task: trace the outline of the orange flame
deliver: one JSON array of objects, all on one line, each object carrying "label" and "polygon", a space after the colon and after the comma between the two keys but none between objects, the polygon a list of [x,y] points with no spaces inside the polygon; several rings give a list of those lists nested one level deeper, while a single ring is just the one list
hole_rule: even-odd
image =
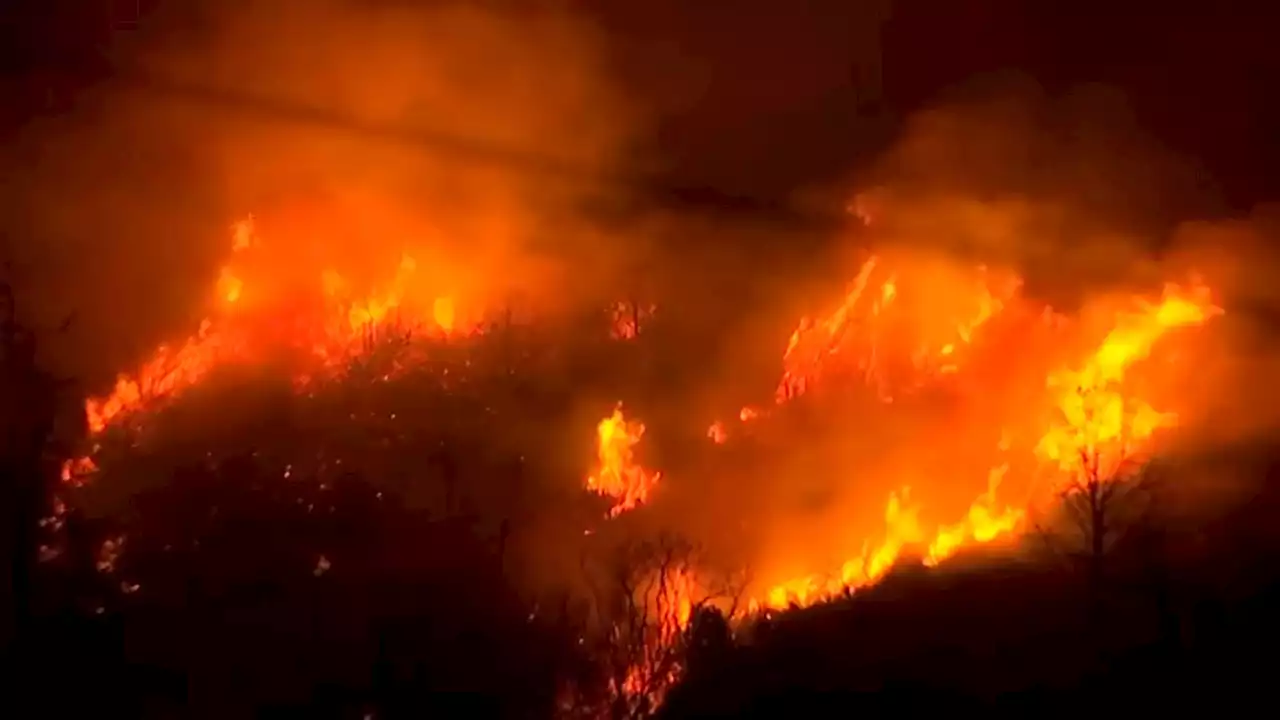
[{"label": "orange flame", "polygon": [[643,606],[653,609],[655,616],[645,629],[647,636],[641,646],[641,655],[629,667],[621,688],[621,694],[629,708],[638,708],[642,705],[652,709],[660,706],[668,693],[680,680],[684,671],[683,658],[677,650],[691,621],[696,582],[694,575],[689,569],[680,568],[669,571],[661,582],[654,583],[648,592],[649,597],[639,599]]},{"label": "orange flame", "polygon": [[479,325],[462,326],[452,297],[437,297],[425,307],[417,306],[409,292],[416,281],[417,261],[405,254],[388,284],[368,294],[356,294],[347,278],[332,269],[322,272],[316,285],[282,285],[271,267],[263,267],[264,259],[258,255],[264,246],[257,234],[252,216],[233,225],[232,262],[221,270],[214,289],[215,306],[194,335],[177,345],[163,344],[131,374],[121,374],[109,394],[86,399],[85,410],[90,434],[100,434],[112,423],[166,399],[173,398],[201,382],[219,366],[252,359],[275,348],[289,350],[301,361],[296,380],[301,384],[320,373],[335,373],[350,359],[364,351],[370,338],[383,329],[405,324],[422,334],[448,336],[460,331],[475,332]]},{"label": "orange flame", "polygon": [[1049,375],[1048,386],[1057,392],[1057,406],[1061,420],[1047,430],[1036,446],[1036,455],[1058,467],[1066,475],[1075,476],[1084,470],[1085,461],[1105,464],[1094,469],[1106,477],[1119,472],[1118,465],[1136,451],[1159,430],[1177,424],[1176,413],[1157,411],[1144,401],[1126,396],[1121,390],[1127,368],[1149,356],[1157,341],[1174,328],[1199,325],[1223,311],[1211,303],[1208,289],[1199,283],[1186,288],[1171,284],[1165,286],[1161,303],[1142,302],[1140,311],[1121,315],[1117,325],[1079,369],[1064,369]]},{"label": "orange flame", "polygon": [[620,402],[610,416],[602,420],[597,426],[597,445],[598,469],[587,478],[586,485],[588,489],[600,495],[612,498],[615,502],[609,513],[613,517],[644,504],[660,479],[662,474],[647,470],[634,459],[634,448],[645,432],[645,425],[637,421],[626,421]]},{"label": "orange flame", "polygon": [[[824,318],[803,317],[790,336],[783,357],[783,372],[774,394],[775,404],[782,405],[825,383],[834,384],[851,378],[875,390],[881,401],[891,404],[895,398],[922,389],[932,381],[958,373],[964,349],[973,343],[982,327],[1002,312],[1021,287],[1021,279],[1009,273],[996,273],[981,265],[968,272],[958,272],[948,264],[906,264],[906,270],[887,271],[880,255],[867,258],[840,304]],[[743,424],[768,414],[756,407],[743,407],[738,416]],[[728,433],[708,433],[717,442],[723,442]]]},{"label": "orange flame", "polygon": [[82,484],[85,478],[97,472],[99,468],[92,458],[87,457],[63,460],[60,471],[60,478],[63,483],[74,485]]},{"label": "orange flame", "polygon": [[[881,282],[870,303],[860,303],[868,292],[877,262],[874,257],[863,266],[843,304],[827,319],[816,322],[806,318],[791,336],[784,359],[784,373],[775,398],[780,403],[788,401],[851,368],[888,403],[895,393],[908,392],[929,379],[958,372],[961,348],[972,343],[976,331],[1010,302],[1020,283],[1004,279],[996,292],[984,281],[971,285],[970,303],[949,301],[952,312],[951,330],[932,333],[914,318],[892,317],[887,313],[904,295],[896,273]],[[1034,456],[1069,474],[1079,472],[1082,457],[1107,451],[1119,458],[1143,450],[1157,430],[1177,423],[1177,414],[1156,411],[1142,401],[1123,395],[1120,385],[1128,366],[1149,356],[1156,342],[1171,329],[1201,324],[1223,311],[1210,303],[1208,289],[1199,283],[1186,287],[1168,284],[1159,303],[1140,301],[1139,311],[1117,315],[1114,327],[1078,369],[1051,372],[1047,383],[1062,421],[1047,428],[1034,449]],[[836,574],[799,577],[772,584],[751,602],[752,609],[778,609],[793,603],[805,605],[861,588],[880,579],[907,548],[920,548],[925,565],[936,565],[964,548],[1015,536],[1023,527],[1028,508],[1001,503],[997,493],[1011,465],[1005,461],[989,470],[986,490],[973,500],[962,520],[925,532],[908,488],[890,494],[884,510],[885,527],[880,538],[866,540],[860,553],[844,562]],[[1066,319],[1047,308],[1041,316],[1050,328],[1061,329]],[[894,365],[906,350],[915,376],[897,372]],[[717,442],[724,442],[723,423],[716,423],[709,434]],[[893,335],[894,322],[908,331]],[[868,312],[860,317],[854,311],[865,304]],[[1001,450],[1009,451],[1008,437],[1001,442]],[[745,407],[741,419],[750,417]]]},{"label": "orange flame", "polygon": [[[779,404],[801,395],[828,375],[860,375],[868,385],[876,388],[885,402],[892,402],[894,395],[919,388],[922,378],[955,373],[958,350],[972,342],[976,331],[1002,310],[1021,285],[1017,277],[995,277],[982,265],[973,274],[957,274],[945,268],[922,268],[905,295],[896,271],[877,281],[873,280],[882,263],[875,255],[864,263],[840,306],[824,319],[803,318],[790,338],[783,360],[784,371],[774,396]],[[909,367],[903,369],[901,359],[908,360]]]}]

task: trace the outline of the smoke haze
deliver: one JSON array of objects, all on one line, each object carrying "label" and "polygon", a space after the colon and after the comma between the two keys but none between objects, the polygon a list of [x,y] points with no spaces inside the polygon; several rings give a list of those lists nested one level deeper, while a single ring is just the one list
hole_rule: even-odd
[{"label": "smoke haze", "polygon": [[[583,222],[582,205],[598,188],[538,169],[536,160],[570,168],[583,179],[612,171],[635,130],[634,114],[609,80],[600,36],[583,20],[556,12],[514,12],[457,3],[415,8],[391,3],[375,9],[355,2],[278,0],[229,9],[216,2],[185,6],[160,16],[116,53],[128,73],[85,94],[71,114],[30,127],[10,149],[11,236],[34,240],[16,244],[13,262],[26,271],[21,294],[46,322],[73,310],[79,317],[67,345],[94,351],[73,355],[66,370],[96,378],[135,361],[160,339],[192,330],[208,302],[207,291],[230,250],[232,222],[254,212],[265,240],[300,273],[332,266],[360,278],[390,273],[402,252],[413,254],[435,294],[453,294],[479,306],[519,292],[547,303],[568,289],[586,290],[590,275],[565,282],[562,263],[609,259],[617,248]],[[337,119],[337,123],[298,122],[272,105],[253,106],[253,97]],[[505,149],[524,163],[478,162],[467,142]],[[415,134],[459,139],[454,145],[413,141]],[[251,101],[227,102],[220,92]],[[378,132],[397,127],[401,138]]]}]

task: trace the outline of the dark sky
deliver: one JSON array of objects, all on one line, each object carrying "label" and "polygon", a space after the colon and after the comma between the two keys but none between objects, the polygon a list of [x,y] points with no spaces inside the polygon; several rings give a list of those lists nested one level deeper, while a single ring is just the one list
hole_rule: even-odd
[{"label": "dark sky", "polygon": [[[1280,133],[1274,88],[1280,87],[1280,53],[1271,49],[1280,11],[1265,9],[1266,3],[1202,2],[1165,3],[1031,0],[748,0],[717,2],[648,1],[639,3],[597,2],[608,25],[628,41],[632,75],[676,108],[662,139],[682,161],[682,169],[718,184],[741,183],[746,191],[771,192],[847,171],[851,160],[879,145],[901,117],[934,100],[949,87],[980,74],[1018,68],[1055,93],[1076,84],[1098,82],[1116,86],[1126,93],[1141,126],[1174,151],[1195,158],[1214,176],[1233,205],[1246,207],[1259,200],[1280,197]],[[874,105],[874,80],[863,67],[874,65],[877,36],[884,104]]]},{"label": "dark sky", "polygon": [[1175,151],[1193,157],[1212,173],[1235,206],[1280,196],[1275,169],[1280,158],[1280,140],[1275,131],[1280,117],[1273,90],[1280,79],[1280,56],[1270,45],[1280,14],[1263,3],[1207,2],[1163,3],[1155,7],[1140,2],[1016,2],[1012,0],[983,0],[963,3],[928,2],[902,3],[886,33],[886,89],[897,105],[909,108],[927,100],[938,89],[971,73],[1007,66],[1021,67],[1052,90],[1080,82],[1102,82],[1124,90],[1142,127]]},{"label": "dark sky", "polygon": [[[887,142],[899,119],[976,74],[1018,68],[1054,91],[1082,82],[1105,82],[1124,90],[1142,126],[1174,151],[1196,158],[1217,181],[1235,208],[1280,195],[1280,184],[1273,169],[1280,166],[1280,117],[1272,89],[1280,85],[1280,53],[1268,50],[1277,24],[1264,3],[1190,1],[1158,5],[1135,2],[1000,0],[726,0],[691,2],[678,0],[576,0],[610,29],[623,77],[662,117],[652,142],[672,175],[681,181],[750,195],[779,196],[799,187],[839,176]],[[110,71],[95,49],[111,36],[110,15],[128,19],[135,0],[19,0],[4,9],[4,65],[6,96],[16,91],[30,105],[48,81],[73,87]],[[18,102],[6,104],[10,126],[30,112]]]}]

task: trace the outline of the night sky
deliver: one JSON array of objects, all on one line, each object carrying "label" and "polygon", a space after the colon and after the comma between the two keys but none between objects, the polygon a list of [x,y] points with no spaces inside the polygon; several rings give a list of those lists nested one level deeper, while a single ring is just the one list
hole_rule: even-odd
[{"label": "night sky", "polygon": [[[835,0],[692,3],[661,0],[642,3],[606,3],[609,26],[628,39],[633,76],[657,98],[674,83],[679,89],[663,140],[682,161],[682,169],[718,184],[738,182],[758,192],[776,192],[820,178],[839,176],[892,136],[897,120],[979,75],[1018,70],[1055,93],[1082,83],[1103,83],[1120,89],[1128,98],[1141,127],[1175,152],[1201,163],[1235,209],[1280,196],[1280,185],[1273,170],[1280,158],[1274,89],[1280,76],[1280,55],[1269,48],[1277,13],[1236,3],[1169,3],[1152,13],[1145,3],[1043,2],[1012,0],[845,2]],[[880,97],[875,97],[874,69],[876,24],[881,22]]]},{"label": "night sky", "polygon": [[[652,140],[669,172],[687,182],[708,184],[729,192],[770,196],[843,175],[890,139],[899,118],[934,101],[949,88],[983,74],[1018,69],[1053,92],[1081,83],[1100,82],[1120,88],[1128,97],[1142,127],[1179,154],[1194,158],[1214,177],[1231,206],[1238,208],[1280,195],[1280,182],[1270,170],[1280,164],[1277,111],[1272,89],[1280,75],[1280,54],[1268,50],[1276,13],[1257,4],[1196,2],[1165,4],[1152,13],[1145,3],[1035,2],[1020,0],[927,1],[753,0],[714,2],[578,0],[578,4],[610,30],[621,76],[659,117]],[[49,84],[68,94],[113,72],[100,49],[131,28],[134,0],[24,0],[5,12],[5,95],[22,99],[8,105],[7,127],[14,128],[38,110]]]}]

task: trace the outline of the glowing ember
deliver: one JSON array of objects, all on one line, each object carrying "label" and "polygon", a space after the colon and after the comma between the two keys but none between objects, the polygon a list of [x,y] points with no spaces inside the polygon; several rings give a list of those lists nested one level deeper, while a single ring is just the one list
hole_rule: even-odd
[{"label": "glowing ember", "polygon": [[87,457],[63,460],[60,472],[60,478],[62,482],[74,485],[82,484],[83,480],[98,471],[98,467],[92,458]]},{"label": "glowing ember", "polygon": [[722,444],[726,442],[728,438],[728,434],[723,422],[717,421],[708,427],[707,436],[714,442],[718,444]]},{"label": "glowing ember", "polygon": [[[994,272],[981,265],[962,272],[949,263],[914,260],[890,269],[884,257],[868,257],[838,306],[823,318],[803,317],[791,334],[784,353],[782,375],[774,393],[775,404],[782,405],[822,385],[836,386],[853,381],[856,386],[872,388],[882,402],[889,403],[960,371],[965,349],[973,344],[981,329],[1016,297],[1022,281],[1012,274]],[[748,406],[741,409],[738,419],[745,424],[769,414],[760,408]],[[709,433],[713,440],[722,435]]]},{"label": "glowing ember", "polygon": [[452,333],[455,329],[456,317],[454,304],[451,298],[442,297],[437,299],[433,302],[432,317],[439,328],[446,334]]},{"label": "glowing ember", "polygon": [[[1059,478],[1078,476],[1092,462],[1092,471],[1118,475],[1120,461],[1150,452],[1158,431],[1176,424],[1179,416],[1133,396],[1126,382],[1133,367],[1150,356],[1171,330],[1201,325],[1223,311],[1212,304],[1207,287],[1168,285],[1158,302],[1136,301],[1137,309],[1108,316],[1110,332],[1086,352],[1038,365],[1026,343],[1000,355],[1035,382],[1031,421],[995,401],[989,404],[1004,415],[980,415],[985,428],[1016,426],[1027,434],[1017,449],[1005,436],[996,459],[984,455],[964,472],[976,486],[986,471],[985,489],[957,496],[940,522],[921,511],[942,505],[916,477],[894,475],[876,527],[853,535],[862,543],[839,547],[842,554],[826,559],[826,572],[768,581],[753,589],[752,610],[778,609],[837,597],[880,580],[907,554],[933,567],[969,548],[1018,537],[1030,507],[1001,496],[1019,459],[1033,460]],[[1037,332],[1064,333],[1074,329],[1069,319],[1019,296],[1020,279],[980,267],[959,268],[947,262],[896,263],[878,255],[865,261],[848,291],[825,316],[804,318],[789,336],[771,405],[741,407],[737,420],[767,425],[787,414],[771,410],[804,397],[850,390],[863,392],[878,411],[912,406],[902,398],[933,400],[923,389],[961,389],[983,357],[981,342],[1001,331],[993,319],[1023,317],[1008,309],[1017,302]],[[371,336],[404,327],[438,339],[473,332],[450,295],[421,294],[419,262],[404,254],[384,283],[364,287],[332,268],[298,281],[274,285],[272,272],[255,264],[264,247],[250,219],[235,226],[231,261],[218,275],[212,296],[213,307],[194,335],[182,342],[159,347],[133,374],[120,376],[109,395],[86,400],[85,410],[91,435],[202,382],[219,367],[285,351],[302,380],[340,372],[352,358],[366,350]],[[620,403],[596,427],[596,459],[585,488],[611,501],[611,519],[650,502],[662,475],[641,465],[635,450],[647,430],[642,422],[626,418]],[[644,637],[645,652],[667,653],[687,632],[699,578],[692,567],[665,577],[653,596],[641,598],[660,616]],[[634,706],[656,706],[681,673],[680,665],[653,659],[635,658],[615,692]],[[623,341],[637,338],[654,307],[621,302],[611,309],[612,336]],[[61,479],[73,484],[98,469],[87,457],[65,461]],[[727,443],[731,430],[718,420],[705,433],[715,444]],[[104,548],[103,572],[113,569],[123,538]],[[313,572],[319,576],[331,571],[330,561],[321,554]],[[982,387],[976,395],[994,395],[1000,388]],[[970,399],[943,398],[958,405]]]}]

